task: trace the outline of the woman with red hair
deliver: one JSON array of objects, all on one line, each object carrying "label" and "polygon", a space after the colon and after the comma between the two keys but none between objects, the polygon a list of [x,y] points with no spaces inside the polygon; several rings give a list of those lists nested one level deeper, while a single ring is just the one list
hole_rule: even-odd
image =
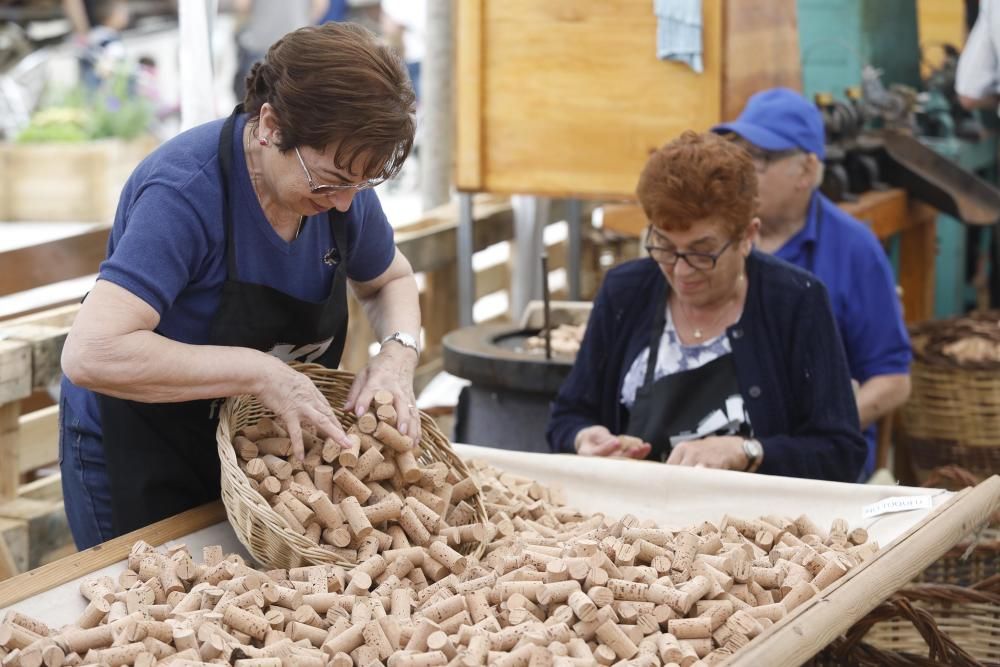
[{"label": "woman with red hair", "polygon": [[716,135],[688,132],[652,153],[640,177],[637,193],[650,224],[645,240],[649,257],[624,264],[609,273],[597,297],[577,362],[555,400],[547,434],[552,450],[587,455],[644,458],[678,464],[855,482],[866,454],[845,356],[824,286],[809,273],[752,249],[760,222],[754,215],[758,184],[750,155],[742,148]]}]

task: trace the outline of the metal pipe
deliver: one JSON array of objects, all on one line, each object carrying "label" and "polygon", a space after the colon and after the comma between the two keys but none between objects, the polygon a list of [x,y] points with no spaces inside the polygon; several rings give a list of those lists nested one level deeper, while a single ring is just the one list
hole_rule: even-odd
[{"label": "metal pipe", "polygon": [[474,272],[472,262],[473,248],[473,202],[471,193],[459,193],[459,219],[456,233],[457,255],[459,325],[464,327],[473,325],[474,289]]},{"label": "metal pipe", "polygon": [[541,262],[542,286],[544,308],[543,309],[543,333],[545,344],[545,356],[546,360],[552,359],[551,342],[551,323],[550,300],[550,293],[548,279],[548,257],[547,252],[543,251],[540,258]]}]

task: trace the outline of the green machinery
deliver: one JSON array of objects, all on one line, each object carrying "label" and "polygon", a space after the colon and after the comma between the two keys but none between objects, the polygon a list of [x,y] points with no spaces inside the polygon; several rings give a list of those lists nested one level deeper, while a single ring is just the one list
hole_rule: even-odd
[{"label": "green machinery", "polygon": [[[919,44],[916,3],[912,0],[798,0],[797,10],[804,93],[811,97],[826,93],[845,100],[845,91],[861,89],[864,69],[870,65],[881,72],[881,80],[887,87],[904,86],[919,92],[917,118],[921,142],[969,171],[996,183],[997,140],[994,133],[985,139],[971,138],[976,134],[975,117],[963,117],[953,103],[953,57],[925,82],[920,77],[921,50]],[[953,217],[942,214],[937,221],[938,255],[936,270],[935,317],[946,317],[964,312],[976,301],[969,274],[970,254],[977,256],[972,265],[988,271],[992,228],[967,227]]]}]

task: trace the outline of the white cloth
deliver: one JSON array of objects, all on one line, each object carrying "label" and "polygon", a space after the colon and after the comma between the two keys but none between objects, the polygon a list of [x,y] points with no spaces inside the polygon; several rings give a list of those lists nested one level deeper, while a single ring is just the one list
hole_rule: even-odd
[{"label": "white cloth", "polygon": [[960,57],[957,69],[955,87],[957,93],[962,96],[976,99],[1000,92],[1000,9],[997,5],[997,0],[981,0],[978,18],[968,38]]},{"label": "white cloth", "polygon": [[[678,372],[696,369],[732,352],[731,344],[726,333],[696,345],[684,345],[678,336],[668,305],[666,312],[664,331],[659,340],[659,348],[654,376],[654,381]],[[648,345],[637,357],[626,374],[621,390],[621,403],[630,409],[634,406],[636,392],[644,384],[650,350]]]},{"label": "white cloth", "polygon": [[702,46],[702,0],[653,0],[654,13],[657,17],[657,57],[662,60],[672,60],[685,63],[698,73],[703,73]]},{"label": "white cloth", "polygon": [[382,0],[381,9],[396,23],[403,26],[403,44],[405,60],[408,63],[417,63],[422,61],[425,51],[426,29],[426,0]]}]

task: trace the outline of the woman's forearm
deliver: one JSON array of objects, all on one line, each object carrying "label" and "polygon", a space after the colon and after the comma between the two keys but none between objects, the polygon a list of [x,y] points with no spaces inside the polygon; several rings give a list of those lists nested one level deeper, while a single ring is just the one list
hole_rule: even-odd
[{"label": "woman's forearm", "polygon": [[68,339],[63,358],[64,372],[74,384],[107,395],[148,403],[176,402],[260,392],[267,365],[281,363],[277,358],[249,348],[184,344],[170,340],[152,331],[137,331],[109,339],[76,340]]},{"label": "woman's forearm", "polygon": [[419,291],[414,276],[409,274],[390,280],[376,292],[366,297],[358,297],[377,339],[381,340],[397,331],[410,334],[419,340],[421,321],[419,306]]}]

